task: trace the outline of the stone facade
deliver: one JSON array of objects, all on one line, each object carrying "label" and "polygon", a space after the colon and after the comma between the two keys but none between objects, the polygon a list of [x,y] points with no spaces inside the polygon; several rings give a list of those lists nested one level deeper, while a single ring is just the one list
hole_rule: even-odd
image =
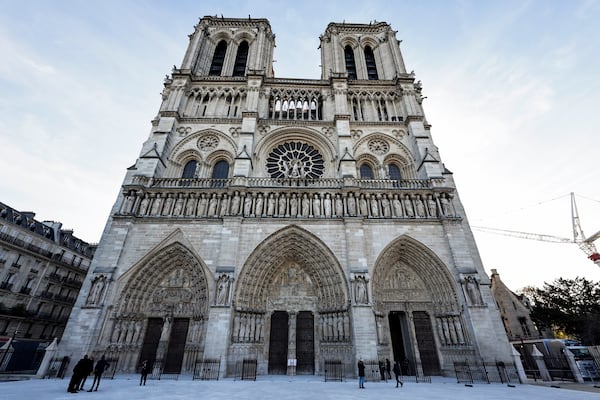
[{"label": "stone facade", "polygon": [[[321,38],[322,76],[319,80],[274,78],[272,64],[275,37],[266,19],[236,19],[205,17],[196,26],[181,66],[165,78],[162,104],[135,164],[129,168],[96,253],[91,278],[85,283],[61,347],[62,354],[78,356],[86,352],[119,354],[117,370],[132,372],[147,358],[164,372],[191,373],[199,359],[221,359],[221,375],[232,375],[240,359],[257,359],[258,374],[300,373],[323,374],[325,360],[341,361],[348,376],[355,375],[356,360],[406,359],[414,373],[451,374],[453,359],[473,357],[510,362],[512,354],[451,174],[442,164],[421,106],[421,84],[406,70],[395,33],[388,24],[329,24]],[[106,295],[91,303],[89,294],[101,284]]]}]

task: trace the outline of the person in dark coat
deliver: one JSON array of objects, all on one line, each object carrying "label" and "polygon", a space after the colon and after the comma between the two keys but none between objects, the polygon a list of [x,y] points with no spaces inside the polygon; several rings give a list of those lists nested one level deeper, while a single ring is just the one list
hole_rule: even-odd
[{"label": "person in dark coat", "polygon": [[88,376],[93,372],[94,362],[93,358],[89,357],[88,359],[87,354],[85,357],[84,355],[85,363],[82,369],[81,382],[79,386],[79,391],[83,391],[84,389],[84,385]]},{"label": "person in dark coat", "polygon": [[359,388],[366,388],[364,387],[365,377],[365,365],[362,359],[359,359],[357,366],[358,366],[359,384]]},{"label": "person in dark coat", "polygon": [[[109,365],[109,363],[105,360],[105,356],[103,355],[100,360],[96,363],[96,365],[94,369],[94,379],[91,388],[87,391],[89,392],[93,391],[97,391],[98,389],[102,374]],[[94,390],[94,385],[96,385],[95,389]]]},{"label": "person in dark coat", "polygon": [[401,374],[401,370],[400,365],[398,361],[397,360],[394,364],[393,371],[395,376],[396,382],[396,388],[398,388],[399,383],[401,387],[403,387],[403,383],[399,378]]},{"label": "person in dark coat", "polygon": [[145,386],[147,378],[148,373],[150,372],[150,368],[149,364],[147,360],[144,360],[142,364],[140,382],[140,386],[143,384]]},{"label": "person in dark coat", "polygon": [[68,386],[68,393],[77,393],[81,381],[86,367],[85,366],[87,362],[88,356],[84,354],[84,357],[78,361],[73,370],[73,373]]},{"label": "person in dark coat", "polygon": [[379,368],[380,376],[381,380],[386,381],[385,364],[381,359],[378,364]]},{"label": "person in dark coat", "polygon": [[386,367],[387,379],[391,379],[391,364],[389,358],[386,358]]}]

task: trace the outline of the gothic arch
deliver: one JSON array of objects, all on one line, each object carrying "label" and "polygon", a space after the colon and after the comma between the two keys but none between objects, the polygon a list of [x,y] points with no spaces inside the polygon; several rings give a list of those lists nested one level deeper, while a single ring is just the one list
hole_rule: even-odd
[{"label": "gothic arch", "polygon": [[414,239],[407,236],[401,236],[389,244],[380,254],[375,264],[372,282],[375,307],[379,312],[386,309],[385,303],[406,303],[415,302],[430,303],[434,312],[455,312],[459,311],[457,290],[455,281],[445,265],[428,247]]},{"label": "gothic arch", "polygon": [[186,153],[187,150],[193,150],[199,154],[198,140],[202,138],[202,137],[213,136],[217,137],[219,142],[211,151],[217,149],[224,149],[228,150],[230,154],[235,154],[237,151],[236,143],[227,135],[217,130],[211,129],[206,129],[192,133],[175,145],[170,153],[169,159],[180,164],[182,161],[182,155]]},{"label": "gothic arch", "polygon": [[187,248],[179,242],[175,242],[151,254],[118,279],[119,285],[122,289],[115,309],[117,318],[122,317],[163,317],[168,313],[175,317],[181,317],[200,318],[208,316],[209,294],[209,280],[200,260]]},{"label": "gothic arch", "polygon": [[348,308],[349,294],[344,273],[338,261],[332,252],[321,240],[311,233],[297,226],[290,226],[274,233],[264,240],[252,253],[248,258],[240,274],[234,298],[236,309],[260,312],[266,311],[267,302],[274,285],[273,280],[287,268],[289,262],[293,262],[310,280],[313,286],[313,292],[317,299],[317,311],[322,312],[344,310]]}]

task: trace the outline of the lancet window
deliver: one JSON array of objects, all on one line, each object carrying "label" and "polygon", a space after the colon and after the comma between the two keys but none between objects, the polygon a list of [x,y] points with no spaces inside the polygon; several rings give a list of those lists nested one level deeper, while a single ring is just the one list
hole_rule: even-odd
[{"label": "lancet window", "polygon": [[218,44],[215,50],[209,73],[210,76],[220,76],[223,68],[227,47],[227,43],[223,40],[218,43]]},{"label": "lancet window", "polygon": [[353,49],[350,45],[348,45],[344,48],[344,52],[346,69],[348,75],[348,79],[351,80],[356,80],[357,78],[356,66]]},{"label": "lancet window", "polygon": [[369,80],[378,80],[378,76],[376,64],[374,55],[373,51],[370,46],[366,46],[364,50],[364,53],[367,71],[367,75]]},{"label": "lancet window", "polygon": [[239,45],[237,51],[233,72],[233,77],[240,76],[244,76],[245,74],[248,55],[249,47],[248,42],[242,41]]}]

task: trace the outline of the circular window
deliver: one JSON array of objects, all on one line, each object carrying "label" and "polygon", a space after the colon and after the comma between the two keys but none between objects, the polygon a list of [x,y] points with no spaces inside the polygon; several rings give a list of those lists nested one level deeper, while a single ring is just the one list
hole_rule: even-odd
[{"label": "circular window", "polygon": [[288,142],[280,145],[272,150],[267,157],[266,165],[269,175],[273,178],[304,179],[318,179],[323,175],[324,167],[324,162],[320,153],[313,147],[305,143],[299,142]]}]

